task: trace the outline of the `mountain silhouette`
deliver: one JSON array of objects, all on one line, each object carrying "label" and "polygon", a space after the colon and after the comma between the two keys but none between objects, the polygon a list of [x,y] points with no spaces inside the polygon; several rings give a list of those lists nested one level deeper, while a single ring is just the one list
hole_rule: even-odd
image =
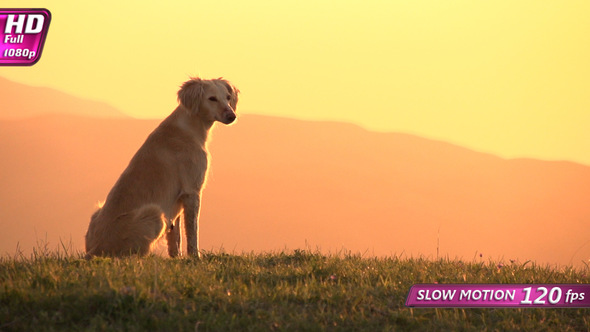
[{"label": "mountain silhouette", "polygon": [[[271,251],[300,248],[336,252],[345,250],[366,255],[387,255],[461,258],[471,260],[536,261],[540,263],[583,265],[590,257],[590,167],[566,161],[556,162],[527,159],[508,160],[447,143],[406,134],[370,132],[354,125],[334,122],[316,122],[246,114],[232,126],[216,125],[210,139],[211,168],[203,196],[200,233],[203,249],[234,251]],[[103,200],[135,152],[160,121],[125,118],[97,118],[68,114],[52,114],[23,119],[0,120],[0,218],[3,228],[0,238],[0,254],[14,254],[18,248],[26,253],[40,241],[56,246],[62,241],[82,251],[84,244],[83,238],[96,202]]]},{"label": "mountain silhouette", "polygon": [[25,118],[43,114],[60,113],[67,113],[86,116],[103,118],[108,117],[129,117],[106,103],[101,102],[91,101],[76,97],[70,95],[54,89],[43,87],[33,87],[8,80],[8,79],[0,77],[0,98],[1,102],[0,111],[0,119],[12,119]]}]

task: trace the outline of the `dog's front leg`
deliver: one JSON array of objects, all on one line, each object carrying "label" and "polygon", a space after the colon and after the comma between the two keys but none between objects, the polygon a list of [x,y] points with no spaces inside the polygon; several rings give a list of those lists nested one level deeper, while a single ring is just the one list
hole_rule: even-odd
[{"label": "dog's front leg", "polygon": [[188,195],[183,197],[184,217],[185,231],[187,239],[187,251],[188,255],[196,256],[200,258],[199,243],[199,236],[198,221],[200,205],[200,195],[196,194]]}]

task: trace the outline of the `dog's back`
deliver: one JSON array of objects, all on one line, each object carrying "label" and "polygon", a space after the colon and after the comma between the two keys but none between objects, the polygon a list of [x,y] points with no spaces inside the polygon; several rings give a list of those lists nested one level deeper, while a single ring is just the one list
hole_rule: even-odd
[{"label": "dog's back", "polygon": [[[173,128],[175,116],[171,113],[149,136],[131,160],[129,164],[109,193],[104,205],[97,210],[92,216],[86,237],[86,247],[87,257],[98,256],[122,256],[132,254],[146,255],[154,241],[161,237],[168,226],[166,212],[177,210],[176,204],[177,198],[174,193],[174,187],[178,185],[169,180],[178,172],[173,164],[174,158],[165,154],[173,153],[174,148],[169,147],[171,141],[178,145],[183,139],[182,134]],[[191,140],[184,138],[183,150],[195,150]]]}]

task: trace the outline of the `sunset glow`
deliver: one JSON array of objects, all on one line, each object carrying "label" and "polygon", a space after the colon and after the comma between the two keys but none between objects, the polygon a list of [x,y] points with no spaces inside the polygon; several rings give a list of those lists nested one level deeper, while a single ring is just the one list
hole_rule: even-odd
[{"label": "sunset glow", "polygon": [[135,117],[163,118],[174,108],[176,88],[190,75],[228,78],[242,90],[240,112],[319,120],[335,120],[351,122],[372,130],[406,132],[448,141],[501,156],[569,160],[590,164],[590,131],[586,130],[590,119],[590,99],[587,94],[590,83],[590,44],[588,40],[590,3],[578,1],[543,2],[533,1],[482,2],[478,1],[372,1],[255,1],[193,2],[171,5],[133,1],[74,2],[4,1],[5,7],[47,7],[54,16],[41,62],[30,68],[0,68],[0,75],[22,83],[51,87],[82,97],[106,102]]}]

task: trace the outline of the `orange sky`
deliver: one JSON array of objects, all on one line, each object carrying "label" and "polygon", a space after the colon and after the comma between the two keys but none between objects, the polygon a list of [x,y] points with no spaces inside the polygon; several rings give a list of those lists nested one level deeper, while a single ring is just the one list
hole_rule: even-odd
[{"label": "orange sky", "polygon": [[52,11],[52,21],[42,59],[32,68],[0,68],[0,75],[22,83],[52,87],[81,97],[104,101],[136,117],[164,117],[174,108],[176,88],[190,75],[228,78],[243,91],[238,111],[308,119],[328,119],[352,122],[373,130],[407,132],[448,141],[506,157],[531,157],[545,159],[564,159],[590,164],[590,99],[587,95],[590,85],[590,2],[584,1],[401,1],[228,1],[188,1],[165,5],[161,2],[121,1],[82,2],[2,1],[2,7],[42,7]]}]

